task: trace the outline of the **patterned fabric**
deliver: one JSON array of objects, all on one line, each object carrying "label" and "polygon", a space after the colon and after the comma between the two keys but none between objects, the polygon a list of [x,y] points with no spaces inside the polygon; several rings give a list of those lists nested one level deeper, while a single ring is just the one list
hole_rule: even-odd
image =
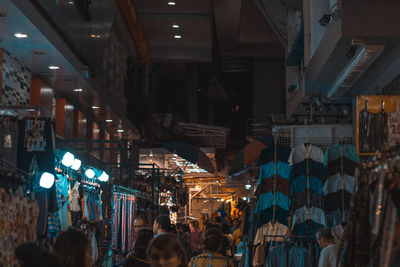
[{"label": "patterned fabric", "polygon": [[[350,207],[350,203],[352,196],[350,193],[344,190],[341,190],[336,192],[325,196],[324,209],[326,213],[329,213],[336,210],[342,211],[343,207],[345,208],[343,209],[349,209]],[[344,200],[344,202],[342,202],[342,197]]]},{"label": "patterned fabric", "polygon": [[295,225],[300,224],[307,221],[307,220],[311,220],[317,223],[322,225],[326,225],[325,218],[325,213],[322,209],[314,207],[310,207],[308,210],[307,207],[303,207],[294,211],[292,219],[292,227],[294,230]]},{"label": "patterned fabric", "polygon": [[325,226],[323,225],[313,221],[305,221],[294,226],[293,231],[292,229],[292,234],[296,236],[306,236],[315,237],[316,232],[321,228],[322,228]]},{"label": "patterned fabric", "polygon": [[343,186],[342,183],[342,178],[340,174],[339,173],[326,179],[322,190],[323,191],[325,195],[336,192],[340,190],[344,190],[350,193],[353,193],[354,189],[354,177],[346,174],[343,175]]},{"label": "patterned fabric", "polygon": [[[289,228],[285,225],[282,224],[278,222],[274,223],[270,222],[265,224],[258,228],[253,244],[257,246],[257,245],[261,245],[271,241],[283,242],[286,241],[286,237],[289,233]],[[283,237],[272,237],[278,235]]]},{"label": "patterned fabric", "polygon": [[194,257],[193,257],[189,264],[189,267],[206,267],[210,266],[215,267],[234,267],[234,265],[232,259],[230,258],[217,253],[204,253],[198,256]]},{"label": "patterned fabric", "polygon": [[59,215],[58,212],[51,212],[53,213],[49,213],[48,220],[48,229],[50,244],[52,246],[54,246],[56,239],[61,228]]},{"label": "patterned fabric", "polygon": [[316,177],[321,179],[323,178],[325,169],[323,164],[312,160],[313,159],[309,159],[297,163],[292,166],[292,171],[290,176],[292,177],[296,177],[300,176],[307,175],[307,163],[308,165],[308,175]]},{"label": "patterned fabric", "polygon": [[[324,176],[326,177],[330,177],[337,174],[341,172],[341,166],[342,164],[341,159],[340,159],[333,161],[329,161],[328,166],[327,164],[326,170]],[[348,174],[346,175],[354,176],[355,171],[358,165],[359,164],[355,162],[346,158],[343,158],[343,174]]]},{"label": "patterned fabric", "polygon": [[326,151],[324,157],[324,165],[328,165],[331,161],[335,161],[339,159],[340,159],[341,156],[358,164],[360,163],[360,159],[356,152],[356,147],[353,145],[347,144],[339,145],[341,144],[337,144],[330,146]]},{"label": "patterned fabric", "polygon": [[312,145],[307,146],[303,145],[293,148],[289,157],[289,161],[290,165],[293,165],[306,159],[310,159],[316,162],[323,163],[323,159],[324,157],[323,153],[321,149],[317,147]]},{"label": "patterned fabric", "polygon": [[258,213],[262,210],[269,208],[274,205],[278,206],[284,209],[289,210],[290,203],[290,199],[282,193],[278,192],[274,193],[270,192],[266,193],[259,196],[255,212]]},{"label": "patterned fabric", "polygon": [[290,197],[290,183],[288,179],[285,179],[281,177],[277,176],[275,179],[274,177],[263,179],[261,183],[261,184],[258,185],[254,196],[258,197],[262,194],[266,193],[273,192],[274,188],[274,182],[276,186],[276,190],[288,197]]},{"label": "patterned fabric", "polygon": [[[263,179],[273,177],[274,175],[275,167],[274,162],[271,162],[260,166],[259,183],[258,181],[259,185],[261,183]],[[285,179],[287,179],[290,177],[291,169],[290,165],[286,163],[279,161],[278,161],[276,165],[276,174]]]},{"label": "patterned fabric", "polygon": [[306,249],[294,246],[289,248],[284,246],[280,246],[282,247],[274,248],[269,254],[269,261],[268,259],[269,265],[267,266],[286,267],[312,267],[312,264],[310,254]]},{"label": "patterned fabric", "polygon": [[272,221],[275,214],[275,220],[278,222],[287,226],[288,224],[289,211],[282,208],[278,206],[274,206],[267,209],[261,210],[258,214],[256,227],[258,227],[264,224]]},{"label": "patterned fabric", "polygon": [[[293,211],[303,207],[307,206],[307,192],[305,191],[303,192],[297,192],[293,194],[292,199],[292,209]],[[321,195],[317,194],[312,191],[311,190],[309,194],[311,206],[318,208],[323,209],[324,205],[324,197]]]},{"label": "patterned fabric", "polygon": [[[272,147],[269,146],[261,152],[259,158],[257,162],[257,165],[263,165],[269,162],[273,162],[275,159],[275,152],[274,145],[270,146]],[[284,147],[282,147],[278,146],[276,152],[276,159],[279,161],[284,162],[288,162],[288,161],[290,154],[290,150]]]},{"label": "patterned fabric", "polygon": [[332,228],[340,225],[345,222],[348,222],[350,217],[350,211],[349,209],[345,209],[345,213],[343,218],[343,212],[339,210],[336,210],[326,214],[326,226],[330,228]]},{"label": "patterned fabric", "polygon": [[[303,176],[298,177],[291,179],[291,186],[292,190],[291,190],[293,195],[298,192],[306,192],[307,188],[307,177],[303,175]],[[322,183],[321,179],[314,177],[309,177],[309,189],[315,193],[321,195],[323,194],[322,189]]]}]

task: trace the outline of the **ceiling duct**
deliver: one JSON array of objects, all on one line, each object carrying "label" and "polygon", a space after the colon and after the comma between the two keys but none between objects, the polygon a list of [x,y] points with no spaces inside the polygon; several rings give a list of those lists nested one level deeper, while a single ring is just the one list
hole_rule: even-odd
[{"label": "ceiling duct", "polygon": [[343,71],[338,77],[331,88],[328,92],[327,97],[334,99],[338,99],[339,98],[350,89],[353,84],[360,78],[365,71],[375,60],[383,51],[385,47],[384,45],[364,45],[359,48],[357,52],[353,57],[350,63],[346,67]]}]

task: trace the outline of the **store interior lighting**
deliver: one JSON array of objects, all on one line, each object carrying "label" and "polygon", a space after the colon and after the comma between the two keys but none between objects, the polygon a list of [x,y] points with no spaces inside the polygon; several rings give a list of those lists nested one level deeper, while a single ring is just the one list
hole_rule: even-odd
[{"label": "store interior lighting", "polygon": [[105,172],[103,170],[102,174],[97,178],[102,182],[107,182],[109,179],[109,175]]},{"label": "store interior lighting", "polygon": [[42,172],[40,176],[39,183],[40,187],[48,189],[52,187],[54,183],[55,179],[55,175],[47,172]]},{"label": "store interior lighting", "polygon": [[71,169],[75,170],[79,170],[79,169],[81,166],[81,160],[75,158],[73,163],[71,167]]},{"label": "store interior lighting", "polygon": [[245,189],[249,190],[249,188],[250,190],[252,186],[251,185],[249,181],[248,182],[245,186]]},{"label": "store interior lighting", "polygon": [[67,167],[71,167],[74,163],[75,158],[73,154],[69,152],[66,152],[63,157],[61,162],[63,165]]},{"label": "store interior lighting", "polygon": [[90,179],[94,178],[95,177],[95,173],[93,169],[87,169],[85,172],[85,176]]},{"label": "store interior lighting", "polygon": [[58,70],[61,68],[59,66],[51,65],[48,67],[50,70]]}]

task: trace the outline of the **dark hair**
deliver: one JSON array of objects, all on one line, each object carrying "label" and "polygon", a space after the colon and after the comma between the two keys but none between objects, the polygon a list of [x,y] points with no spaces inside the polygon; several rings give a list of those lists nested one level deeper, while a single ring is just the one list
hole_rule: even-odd
[{"label": "dark hair", "polygon": [[190,223],[195,229],[199,229],[199,222],[196,220],[191,221]]},{"label": "dark hair", "polygon": [[231,232],[230,228],[228,224],[229,223],[222,223],[221,226],[221,230],[223,234],[230,234]]},{"label": "dark hair", "polygon": [[335,240],[331,232],[331,229],[329,228],[321,228],[316,232],[316,236],[317,240],[320,240],[322,238],[328,241],[335,241]]},{"label": "dark hair", "polygon": [[145,257],[147,248],[150,242],[153,238],[153,234],[152,230],[148,229],[143,229],[138,232],[138,233],[133,249],[134,254],[143,255],[144,255]]},{"label": "dark hair", "polygon": [[149,224],[149,221],[146,215],[144,214],[140,214],[140,215],[136,217],[135,221],[139,221],[139,220],[143,221],[146,226],[150,225]]},{"label": "dark hair", "polygon": [[159,250],[163,252],[166,256],[164,257],[169,257],[174,254],[175,254],[181,259],[181,263],[180,267],[187,267],[188,265],[187,259],[185,253],[185,251],[179,239],[174,234],[168,233],[164,233],[160,234],[151,241],[148,248],[147,253],[149,258],[152,258],[151,255],[152,248],[154,247]]},{"label": "dark hair", "polygon": [[55,243],[54,248],[55,253],[62,267],[86,266],[86,255],[87,251],[90,247],[89,239],[88,238],[83,231],[77,229],[69,228],[69,229],[60,233]]},{"label": "dark hair", "polygon": [[223,237],[222,232],[215,228],[212,228],[205,233],[203,239],[203,245],[205,250],[209,252],[218,252],[220,249],[222,245]]},{"label": "dark hair", "polygon": [[18,246],[15,252],[15,256],[19,261],[21,267],[32,267],[36,266],[51,267],[57,267],[60,265],[55,255],[48,252],[44,250],[44,249],[33,243],[25,243]]},{"label": "dark hair", "polygon": [[154,220],[159,224],[160,224],[161,229],[166,230],[164,231],[171,232],[173,230],[171,224],[171,222],[169,216],[165,215],[160,215]]},{"label": "dark hair", "polygon": [[221,216],[217,216],[215,219],[216,224],[217,223],[221,223],[222,221],[222,217]]}]

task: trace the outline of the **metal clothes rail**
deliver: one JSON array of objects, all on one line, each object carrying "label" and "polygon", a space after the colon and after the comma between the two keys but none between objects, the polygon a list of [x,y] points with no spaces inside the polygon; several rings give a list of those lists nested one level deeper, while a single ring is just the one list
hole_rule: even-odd
[{"label": "metal clothes rail", "polygon": [[123,193],[131,195],[133,195],[136,197],[141,198],[146,200],[150,200],[150,196],[147,194],[137,190],[130,188],[129,188],[122,186],[113,185],[113,192]]}]

